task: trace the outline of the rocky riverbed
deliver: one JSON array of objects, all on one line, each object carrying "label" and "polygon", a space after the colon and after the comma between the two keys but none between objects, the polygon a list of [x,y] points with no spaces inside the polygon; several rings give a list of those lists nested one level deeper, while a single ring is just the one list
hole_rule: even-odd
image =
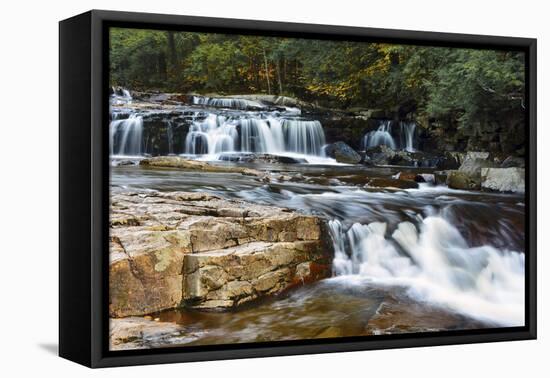
[{"label": "rocky riverbed", "polygon": [[456,146],[473,143],[444,138],[447,147],[426,149],[430,138],[425,126],[381,112],[360,110],[346,111],[324,109],[289,98],[136,94],[134,101],[115,96],[111,114],[111,182],[110,283],[111,349],[125,349],[303,339],[523,325],[525,244],[525,162],[520,154],[501,150],[453,151]]},{"label": "rocky riverbed", "polygon": [[222,199],[216,196],[198,192],[134,193],[117,193],[111,197],[110,299],[110,314],[114,317],[142,315],[163,310],[181,307],[208,309],[231,308],[266,295],[277,294],[294,286],[329,276],[331,255],[327,238],[323,239],[322,224],[319,218],[272,206],[263,206],[240,201]]}]

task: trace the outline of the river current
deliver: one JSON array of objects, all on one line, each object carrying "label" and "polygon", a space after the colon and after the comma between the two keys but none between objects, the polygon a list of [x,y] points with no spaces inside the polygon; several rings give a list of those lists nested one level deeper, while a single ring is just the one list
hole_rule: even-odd
[{"label": "river current", "polygon": [[[401,172],[430,175],[435,169],[407,167],[374,167],[338,164],[324,154],[325,135],[319,121],[302,117],[299,108],[270,110],[255,102],[236,99],[215,99],[193,98],[193,105],[155,112],[123,108],[130,103],[126,97],[112,113],[110,128],[112,166],[111,171],[111,191],[205,191],[227,198],[284,207],[323,217],[334,248],[333,276],[272,298],[260,300],[230,312],[202,312],[186,310],[172,310],[152,315],[159,320],[182,324],[183,332],[166,337],[143,340],[143,347],[179,345],[234,343],[465,329],[519,326],[524,325],[525,261],[525,203],[522,195],[453,190],[427,181],[415,189],[378,188],[367,185],[372,178],[392,178]],[[238,165],[271,172],[271,179],[266,181],[232,173],[211,173],[120,164],[120,160],[139,159],[150,152],[156,135],[144,126],[144,119],[164,119],[160,124],[166,139],[166,154],[181,154],[196,159],[209,160],[211,164]],[[381,144],[406,151],[415,151],[415,123],[392,124],[389,120],[365,135],[362,143],[366,148]],[[289,156],[297,160],[298,164],[277,164],[219,161],[220,154],[236,154],[240,152],[268,153]],[[182,124],[189,128],[177,144],[174,132]]]},{"label": "river current", "polygon": [[[172,341],[176,344],[226,343],[392,333],[523,325],[524,319],[524,196],[462,191],[426,183],[415,189],[397,190],[365,187],[367,177],[390,177],[401,171],[424,173],[430,170],[398,167],[370,168],[359,166],[338,166],[245,164],[256,169],[267,169],[280,175],[293,175],[297,180],[273,180],[267,183],[238,174],[222,173],[203,173],[170,169],[154,169],[137,166],[117,166],[112,168],[111,182],[112,190],[205,191],[225,197],[287,207],[326,218],[334,245],[333,277],[277,297],[228,313],[203,313],[191,311],[168,311],[155,315],[164,321],[176,321],[188,327],[188,332]],[[244,164],[220,162],[216,164]]]}]

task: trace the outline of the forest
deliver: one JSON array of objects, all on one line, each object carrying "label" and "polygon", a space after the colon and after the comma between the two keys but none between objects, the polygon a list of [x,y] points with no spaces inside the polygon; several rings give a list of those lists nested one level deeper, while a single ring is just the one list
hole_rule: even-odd
[{"label": "forest", "polygon": [[515,51],[480,50],[422,46],[240,35],[112,28],[110,38],[110,84],[145,91],[213,93],[222,95],[260,93],[290,96],[336,108],[351,108],[388,109],[404,107],[417,113],[437,118],[450,117],[463,125],[479,119],[499,119],[512,112],[523,112],[525,100],[524,53]]}]

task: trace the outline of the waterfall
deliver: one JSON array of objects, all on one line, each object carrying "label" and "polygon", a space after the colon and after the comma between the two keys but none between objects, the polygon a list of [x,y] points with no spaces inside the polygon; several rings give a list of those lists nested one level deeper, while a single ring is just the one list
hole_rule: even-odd
[{"label": "waterfall", "polygon": [[285,147],[286,151],[319,156],[323,155],[323,147],[325,144],[325,136],[320,122],[318,121],[292,120],[286,119],[282,123],[285,141]]},{"label": "waterfall", "polygon": [[325,137],[321,124],[317,121],[310,121],[290,119],[281,119],[270,116],[266,118],[248,116],[239,118],[228,118],[222,115],[210,114],[202,121],[196,121],[192,124],[185,141],[185,153],[198,155],[205,154],[217,154],[223,152],[279,153],[286,153],[290,152],[311,155],[322,156]]},{"label": "waterfall", "polygon": [[173,126],[171,121],[167,121],[167,136],[168,148],[169,154],[173,154],[174,153],[173,144]]},{"label": "waterfall", "polygon": [[[383,145],[393,149],[401,149],[410,152],[414,152],[415,150],[414,146],[415,138],[416,122],[399,121],[399,130],[393,130],[394,121],[389,120],[380,121],[380,124],[377,129],[366,133],[362,142],[362,147],[365,149],[378,146]],[[393,138],[396,133],[397,135],[397,141]]]},{"label": "waterfall", "polygon": [[364,137],[363,141],[363,145],[365,149],[381,145],[384,145],[392,149],[396,149],[396,145],[394,140],[391,134],[391,129],[392,121],[388,120],[381,123],[377,130],[371,131],[367,133]]},{"label": "waterfall", "polygon": [[226,122],[226,117],[213,114],[209,114],[204,121],[194,121],[191,126],[185,140],[185,152],[191,154],[197,155],[208,154],[214,154],[224,152],[231,152],[235,151],[238,136],[236,124],[231,122]]},{"label": "waterfall", "polygon": [[245,110],[250,109],[262,109],[266,107],[256,101],[249,100],[245,99],[235,98],[213,98],[201,96],[192,96],[192,103],[195,105],[235,109]]},{"label": "waterfall", "polygon": [[111,103],[113,105],[120,105],[131,104],[132,102],[132,97],[129,91],[129,90],[122,88],[112,88]]},{"label": "waterfall", "polygon": [[400,126],[401,148],[409,152],[415,152],[414,145],[414,135],[416,127],[416,122],[410,122],[400,121]]},{"label": "waterfall", "polygon": [[512,326],[524,325],[524,253],[496,249],[490,246],[469,247],[457,228],[441,216],[429,216],[422,220],[418,228],[411,222],[401,222],[388,238],[386,223],[375,222],[367,225],[355,223],[345,233],[339,220],[329,221],[329,228],[335,249],[334,269],[335,275],[361,277],[381,285],[393,285],[407,288],[407,294],[418,300],[433,303],[482,320]]},{"label": "waterfall", "polygon": [[143,124],[143,120],[141,116],[135,114],[131,114],[129,118],[112,120],[109,126],[110,142],[110,154],[112,155],[135,156],[142,155],[142,144]]}]

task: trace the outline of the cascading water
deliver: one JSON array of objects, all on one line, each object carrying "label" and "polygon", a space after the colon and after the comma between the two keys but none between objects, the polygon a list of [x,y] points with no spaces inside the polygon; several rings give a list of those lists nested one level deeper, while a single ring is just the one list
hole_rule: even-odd
[{"label": "cascading water", "polygon": [[286,151],[321,156],[323,153],[323,147],[325,144],[325,136],[320,122],[318,121],[290,120],[286,119],[282,123],[283,130],[285,141],[285,147]]},{"label": "cascading water", "polygon": [[197,105],[214,107],[236,109],[244,110],[249,109],[262,109],[266,107],[256,101],[238,98],[214,98],[199,96],[193,96],[192,99],[193,104]]},{"label": "cascading water", "polygon": [[[362,142],[362,147],[366,149],[382,145],[384,145],[392,149],[401,149],[410,152],[415,152],[414,143],[414,139],[416,127],[416,123],[412,122],[400,121],[398,131],[393,131],[394,121],[389,120],[381,121],[381,122],[377,129],[366,133]],[[393,135],[397,133],[397,142]]]},{"label": "cascading water", "polygon": [[512,326],[524,325],[524,253],[496,249],[490,246],[470,247],[457,229],[449,222],[441,216],[429,216],[419,222],[419,230],[412,222],[401,222],[387,239],[386,223],[376,222],[366,225],[355,223],[345,233],[342,223],[337,220],[329,221],[329,229],[335,248],[334,271],[337,276],[348,276],[367,279],[376,284],[406,287],[409,295],[417,300],[430,302],[488,322]]},{"label": "cascading water", "polygon": [[127,89],[121,88],[112,88],[111,103],[111,104],[116,105],[124,105],[131,104],[132,102],[132,97],[130,93]]},{"label": "cascading water", "polygon": [[414,136],[416,128],[416,122],[410,122],[400,121],[400,129],[401,145],[403,149],[409,152],[415,152],[414,145]]},{"label": "cascading water", "polygon": [[289,119],[281,119],[270,116],[266,118],[248,116],[239,118],[228,118],[222,115],[210,114],[202,121],[195,121],[187,134],[185,145],[185,152],[189,154],[207,154],[211,155],[223,152],[283,153],[288,152],[308,155],[323,156],[323,146],[326,142],[321,124],[317,121],[312,121]]},{"label": "cascading water", "polygon": [[137,156],[142,155],[143,118],[139,115],[135,114],[130,114],[128,118],[124,119],[116,119],[112,120],[109,126],[110,136],[110,155],[133,156]]},{"label": "cascading water", "polygon": [[381,123],[377,130],[371,131],[367,133],[364,137],[363,144],[366,149],[377,146],[382,145],[395,149],[396,145],[394,140],[391,134],[391,127],[392,121],[387,120]]},{"label": "cascading water", "polygon": [[173,154],[174,153],[173,142],[173,126],[171,121],[167,121],[167,132],[168,150],[169,154]]}]

